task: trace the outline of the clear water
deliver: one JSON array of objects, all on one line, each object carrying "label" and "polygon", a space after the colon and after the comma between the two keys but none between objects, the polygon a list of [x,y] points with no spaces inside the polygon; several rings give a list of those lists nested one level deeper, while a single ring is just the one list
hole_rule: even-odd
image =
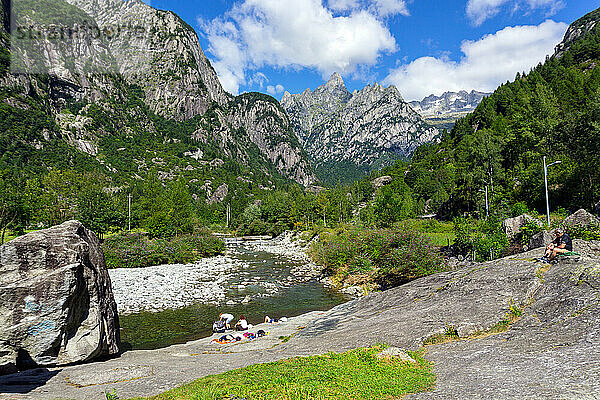
[{"label": "clear water", "polygon": [[[292,273],[293,269],[302,266],[303,262],[269,252],[253,250],[251,245],[240,243],[229,243],[228,247],[231,257],[243,262],[243,267],[227,275],[226,280],[227,295],[222,305],[206,304],[196,304],[188,307],[157,312],[143,312],[120,317],[122,345],[123,350],[140,349],[155,349],[212,335],[212,324],[221,312],[229,312],[235,316],[244,315],[252,325],[263,322],[265,315],[276,318],[284,316],[291,317],[310,311],[329,309],[348,300],[341,294],[324,286],[316,280],[308,280]],[[245,304],[241,301],[249,297],[250,301]],[[231,300],[236,304],[226,305]]]}]

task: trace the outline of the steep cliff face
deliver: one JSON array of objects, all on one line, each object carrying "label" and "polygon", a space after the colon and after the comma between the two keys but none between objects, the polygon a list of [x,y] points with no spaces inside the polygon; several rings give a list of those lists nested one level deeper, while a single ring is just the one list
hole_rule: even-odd
[{"label": "steep cliff face", "polygon": [[303,150],[294,133],[287,115],[281,105],[268,96],[256,93],[249,93],[238,97],[230,106],[230,111],[228,117],[228,122],[233,129],[243,129],[248,135],[250,140],[283,175],[288,176],[307,187],[316,180]]},{"label": "steep cliff face", "polygon": [[153,112],[168,118],[187,119],[205,112],[213,101],[223,106],[230,98],[222,88],[215,73],[201,48],[195,31],[175,14],[171,12],[157,10],[138,0],[127,1],[115,0],[67,0],[93,17],[102,31],[115,33],[106,36],[108,45],[118,64],[118,69],[128,82],[142,87],[146,96],[146,101]]},{"label": "steep cliff face", "polygon": [[597,26],[600,19],[600,8],[587,14],[570,25],[563,39],[563,41],[556,46],[554,57],[560,58],[570,49],[572,45],[578,42],[583,36],[592,31]]},{"label": "steep cliff face", "polygon": [[[137,179],[150,169],[158,168],[161,176],[171,180],[184,169],[192,171],[219,159],[215,165],[221,166],[226,158],[247,168],[258,168],[267,175],[279,174],[307,185],[316,179],[282,109],[275,100],[267,96],[260,96],[249,102],[226,93],[201,48],[195,31],[173,13],[154,9],[137,0],[126,1],[118,0],[18,0],[13,3],[13,25],[27,33],[15,46],[10,46],[7,39],[0,58],[0,85],[3,89],[0,100],[9,115],[25,114],[33,108],[44,121],[43,127],[35,126],[32,132],[18,136],[10,132],[23,131],[18,116],[0,137],[0,157],[18,141],[36,158],[48,159],[43,153],[66,142],[74,152],[69,163],[72,167],[80,153],[93,157],[90,162],[103,165],[107,172]],[[205,156],[192,159],[184,156],[182,160],[155,164],[154,159],[170,159],[172,155],[160,154],[167,142],[175,154],[200,152]],[[52,34],[58,30],[68,36],[58,39]],[[2,0],[3,9],[10,10],[8,0]],[[138,146],[146,140],[146,150]],[[190,148],[183,148],[182,141],[189,144]],[[20,36],[12,34],[13,43]],[[273,113],[274,118],[262,118]]]},{"label": "steep cliff face", "polygon": [[281,103],[289,114],[295,131],[307,152],[315,162],[319,178],[328,181],[354,178],[361,173],[384,166],[398,159],[410,157],[416,148],[421,144],[437,140],[439,133],[436,128],[429,126],[404,100],[396,88],[392,86],[385,88],[377,84],[352,93],[347,90],[341,77],[334,73],[328,82],[313,92],[307,89],[303,94],[293,95],[286,92]]}]

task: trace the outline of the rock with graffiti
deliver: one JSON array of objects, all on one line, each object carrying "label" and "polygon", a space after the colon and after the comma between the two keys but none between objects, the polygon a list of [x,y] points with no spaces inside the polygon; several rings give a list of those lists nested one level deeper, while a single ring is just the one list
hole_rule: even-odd
[{"label": "rock with graffiti", "polygon": [[31,367],[62,365],[89,360],[100,357],[119,353],[119,323],[117,309],[103,255],[97,236],[77,221],[69,221],[59,226],[25,235],[0,247],[0,375]]}]

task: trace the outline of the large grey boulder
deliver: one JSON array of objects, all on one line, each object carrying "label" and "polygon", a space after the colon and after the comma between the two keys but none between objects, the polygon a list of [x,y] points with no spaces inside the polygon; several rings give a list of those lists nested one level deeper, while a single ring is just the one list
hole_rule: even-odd
[{"label": "large grey boulder", "polygon": [[563,221],[562,225],[565,229],[579,227],[583,227],[591,225],[600,225],[600,220],[596,217],[590,213],[583,209],[580,209],[568,217]]},{"label": "large grey boulder", "polygon": [[20,369],[36,366],[63,365],[118,353],[120,341],[118,313],[104,257],[97,236],[77,221],[70,221],[57,226],[22,236],[0,247],[0,374],[10,373]]},{"label": "large grey boulder", "polygon": [[544,230],[535,234],[529,241],[526,250],[530,250],[542,247],[544,247],[555,239],[555,235],[548,231]]},{"label": "large grey boulder", "polygon": [[507,237],[510,240],[514,239],[523,227],[528,223],[533,223],[539,227],[543,227],[543,222],[527,214],[523,214],[513,218],[509,218],[503,221],[502,226]]}]

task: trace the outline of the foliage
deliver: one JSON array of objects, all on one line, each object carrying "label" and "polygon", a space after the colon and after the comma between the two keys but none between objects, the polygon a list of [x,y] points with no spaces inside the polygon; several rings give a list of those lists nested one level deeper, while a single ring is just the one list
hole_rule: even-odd
[{"label": "foliage", "polygon": [[571,238],[575,239],[590,240],[600,240],[600,224],[591,224],[586,226],[573,226],[568,228],[567,232]]},{"label": "foliage", "polygon": [[455,247],[458,252],[465,255],[474,255],[476,261],[485,261],[501,257],[503,252],[508,246],[508,239],[503,231],[501,221],[495,218],[490,218],[487,220],[475,220],[472,218],[459,217],[454,220],[455,234],[456,234]]},{"label": "foliage", "polygon": [[322,265],[326,274],[334,276],[340,281],[352,276],[364,276],[365,281],[374,280],[384,287],[396,286],[405,282],[443,270],[444,266],[442,258],[432,245],[430,239],[420,233],[403,229],[397,227],[389,229],[364,229],[352,227],[338,229],[330,233],[325,232],[321,234],[318,242],[314,243],[311,249],[311,255],[316,263]]},{"label": "foliage", "polygon": [[330,353],[323,355],[293,358],[275,362],[255,365],[218,375],[209,376],[154,397],[151,399],[206,399],[243,398],[249,400],[288,399],[292,400],[309,399],[370,399],[399,398],[406,394],[431,390],[435,382],[435,376],[432,372],[432,365],[416,353],[409,353],[417,362],[413,364],[393,360],[378,360],[375,355],[384,349],[382,345],[369,348],[361,348],[340,354]]},{"label": "foliage", "polygon": [[393,196],[387,195],[388,208],[381,208],[380,218],[385,218],[390,205],[398,204],[398,197],[405,196],[406,205],[409,200],[402,182],[406,183],[412,192],[412,202],[417,213],[435,213],[448,219],[468,213],[480,217],[485,213],[484,191],[487,186],[491,211],[502,210],[503,217],[519,215],[528,210],[545,209],[544,183],[542,156],[548,156],[548,162],[562,160],[561,164],[549,168],[549,188],[552,207],[573,210],[581,208],[591,209],[600,196],[600,115],[600,23],[586,32],[584,21],[599,18],[596,10],[573,24],[581,28],[582,34],[571,42],[561,57],[551,57],[525,74],[517,74],[514,81],[501,85],[492,95],[484,99],[474,112],[457,122],[451,132],[443,136],[441,143],[419,146],[408,166],[398,164],[383,170],[378,175],[391,175],[397,188]]},{"label": "foliage", "polygon": [[543,227],[533,222],[528,220],[523,227],[521,227],[518,238],[521,244],[527,244],[534,235],[542,231]]},{"label": "foliage", "polygon": [[224,253],[225,245],[223,241],[207,233],[203,233],[191,235],[177,236],[170,239],[150,239],[147,235],[140,233],[124,233],[107,238],[102,245],[108,268],[132,268],[147,267],[162,264],[187,263],[195,261],[200,258],[213,256]]}]

